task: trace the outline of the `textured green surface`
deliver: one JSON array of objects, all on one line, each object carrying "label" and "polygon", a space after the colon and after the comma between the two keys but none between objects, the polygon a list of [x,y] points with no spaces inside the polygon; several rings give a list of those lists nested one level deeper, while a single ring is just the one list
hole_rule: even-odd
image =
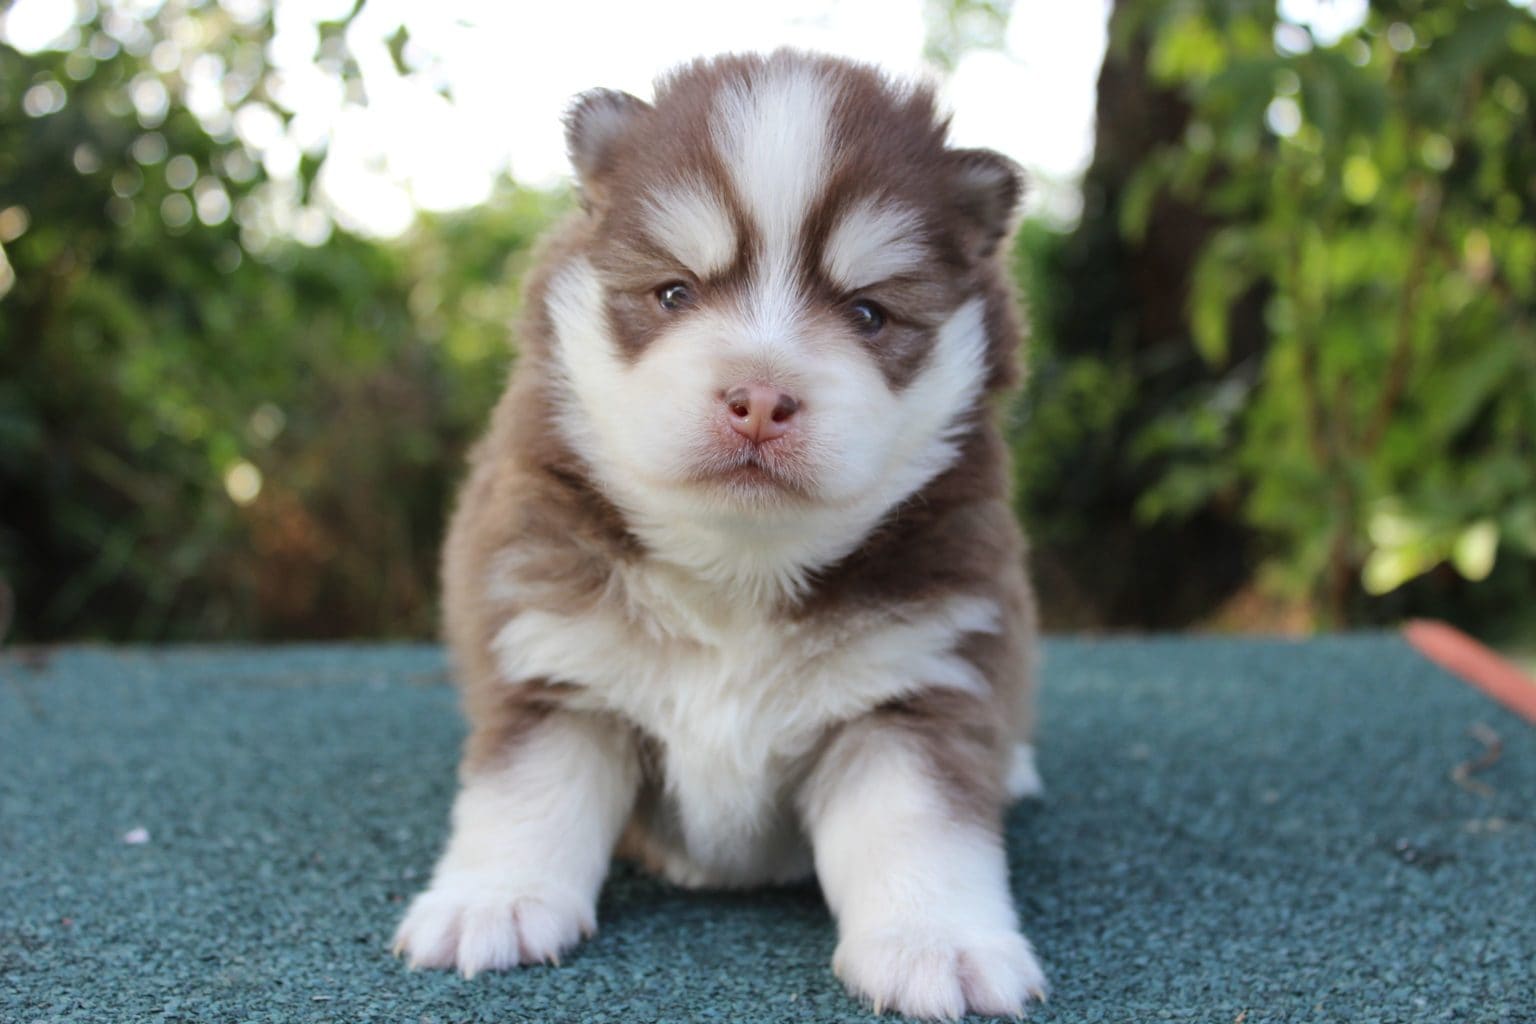
[{"label": "textured green surface", "polygon": [[[251,651],[64,651],[40,667],[0,658],[0,1021],[841,1021],[870,1019],[829,973],[834,931],[813,887],[734,895],[680,894],[621,869],[603,895],[600,935],[560,966],[473,979],[405,971],[384,948],[404,904],[426,875],[444,833],[460,724],[434,648],[306,648]],[[1049,797],[1012,815],[1010,847],[1024,919],[1055,983],[1039,1021],[1536,1021],[1536,731],[1413,655],[1397,638],[1373,636],[1303,642],[1206,640],[1052,641],[1048,650],[1042,761]],[[1492,791],[1473,793],[1449,780],[1452,767],[1482,752],[1467,728],[1481,721],[1502,736],[1502,757],[1475,777]],[[151,833],[142,846],[121,841],[136,826]]]}]

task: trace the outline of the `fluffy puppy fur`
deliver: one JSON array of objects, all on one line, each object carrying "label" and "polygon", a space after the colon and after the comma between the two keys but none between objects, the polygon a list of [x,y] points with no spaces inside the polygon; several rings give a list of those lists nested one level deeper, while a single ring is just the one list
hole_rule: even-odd
[{"label": "fluffy puppy fur", "polygon": [[999,825],[1005,801],[1035,785],[1029,745],[1033,611],[992,402],[1015,382],[1019,327],[1000,257],[1022,189],[1016,166],[993,152],[950,148],[931,90],[841,60],[785,52],[693,62],[659,81],[652,104],[610,90],[584,94],[568,117],[568,140],[584,206],[547,241],[530,286],[518,364],[465,484],[445,547],[445,624],[470,724],[450,840],[427,890],[412,903],[395,942],[412,964],[475,972],[555,959],[595,927],[595,898],[616,851],[685,886],[743,886],[816,876],[839,925],[834,971],[873,1006],[921,1016],[1019,1012],[1046,984],[1015,917]]}]

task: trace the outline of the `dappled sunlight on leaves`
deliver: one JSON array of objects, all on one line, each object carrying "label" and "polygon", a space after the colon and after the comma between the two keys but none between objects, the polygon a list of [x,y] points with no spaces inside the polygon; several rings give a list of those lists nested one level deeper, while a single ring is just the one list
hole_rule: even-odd
[{"label": "dappled sunlight on leaves", "polygon": [[[1097,268],[1113,298],[1066,306],[1099,325],[1097,336],[1063,319],[1043,354],[1047,370],[1031,387],[1037,418],[1063,401],[1051,369],[1058,360],[1131,361],[1138,385],[1101,417],[1124,445],[1113,455],[1096,454],[1095,472],[1132,492],[1139,527],[1177,535],[1183,524],[1219,522],[1246,532],[1247,574],[1276,597],[1310,605],[1324,624],[1380,620],[1413,608],[1458,615],[1456,601],[1494,612],[1489,628],[1536,633],[1536,549],[1526,528],[1536,483],[1536,144],[1528,113],[1536,86],[1536,19],[1527,5],[1495,0],[1431,5],[1295,2],[1245,4],[1120,0],[1112,25],[1114,77],[1101,78],[1101,133],[1107,87],[1112,111],[1146,109],[1141,121],[1111,121],[1087,189],[1103,188],[1118,236],[1106,241],[1091,222],[1065,243],[1124,264]],[[1182,323],[1138,321],[1167,299],[1137,289],[1159,272],[1183,294]],[[1051,522],[1051,495],[1025,478],[1025,506],[1035,521]],[[1237,414],[1216,413],[1234,387],[1247,397]],[[1042,461],[1028,454],[1038,439],[1021,433],[1021,468]],[[1081,454],[1098,448],[1085,429],[1068,437]],[[1078,542],[1092,565],[1089,518]],[[1177,229],[1199,240],[1194,247],[1169,241]],[[1100,512],[1102,529],[1123,519]]]},{"label": "dappled sunlight on leaves", "polygon": [[[527,247],[566,200],[504,186],[482,211],[425,217],[399,244],[380,244],[333,232],[331,219],[306,199],[313,166],[286,184],[275,181],[266,147],[285,128],[260,51],[272,28],[264,15],[239,19],[220,6],[187,11],[172,2],[146,18],[108,4],[95,20],[74,26],[72,48],[24,54],[0,44],[0,238],[11,288],[0,300],[0,572],[16,588],[19,635],[136,638],[379,635],[429,635],[433,630],[436,546],[462,451],[487,412],[510,354],[507,331],[518,310],[517,279]],[[15,83],[49,83],[29,109]],[[418,293],[438,296],[428,308],[408,301]],[[198,81],[220,98],[195,98]]]}]

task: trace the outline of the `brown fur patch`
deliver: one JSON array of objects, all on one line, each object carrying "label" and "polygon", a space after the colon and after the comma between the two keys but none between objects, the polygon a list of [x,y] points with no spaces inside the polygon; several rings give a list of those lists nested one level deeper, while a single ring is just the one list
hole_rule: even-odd
[{"label": "brown fur patch", "polygon": [[997,833],[1005,800],[1004,778],[1010,745],[1006,724],[1000,721],[991,701],[984,696],[936,688],[881,707],[842,726],[828,737],[814,770],[798,797],[799,812],[810,822],[822,815],[827,801],[851,773],[870,770],[865,758],[873,750],[888,749],[888,742],[895,738],[903,749],[913,750],[921,759],[950,820],[958,824],[974,824]]},{"label": "brown fur patch", "polygon": [[629,532],[620,514],[592,483],[586,466],[574,455],[554,424],[554,387],[548,372],[550,326],[544,304],[551,270],[584,239],[583,226],[577,221],[545,245],[546,257],[529,282],[520,362],[493,416],[489,431],[471,453],[469,472],[450,523],[443,554],[443,625],[471,728],[465,751],[465,770],[479,769],[552,708],[560,705],[567,690],[559,681],[502,679],[491,648],[496,634],[517,611],[517,601],[496,594],[491,576],[497,559],[512,546],[527,554],[518,574],[538,591],[541,607],[575,613],[593,605],[605,588],[615,565],[640,555],[639,543]]},{"label": "brown fur patch", "polygon": [[1011,748],[1008,731],[988,699],[952,690],[934,690],[874,711],[870,717],[874,723],[909,736],[917,745],[956,820],[998,829],[1005,799],[1004,782],[1008,754]]}]

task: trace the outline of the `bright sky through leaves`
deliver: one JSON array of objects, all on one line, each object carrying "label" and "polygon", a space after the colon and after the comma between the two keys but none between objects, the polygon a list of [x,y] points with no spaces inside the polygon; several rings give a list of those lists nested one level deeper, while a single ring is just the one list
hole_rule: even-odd
[{"label": "bright sky through leaves", "polygon": [[[646,97],[656,73],[697,55],[791,45],[872,61],[900,74],[923,73],[923,0],[785,0],[777,4],[721,6],[708,0],[673,0],[664,18],[645,4],[513,4],[476,0],[423,4],[400,0],[370,0],[348,29],[347,42],[361,69],[367,105],[349,99],[337,80],[317,66],[318,22],[346,17],[352,0],[278,0],[268,58],[280,78],[276,97],[294,116],[288,127],[253,110],[235,116],[234,127],[277,177],[297,165],[300,152],[327,153],[320,186],[333,215],[346,227],[386,237],[405,230],[415,209],[448,210],[485,200],[497,175],[508,170],[521,183],[552,186],[568,174],[559,118],[574,94],[595,86],[621,88]],[[1057,3],[1017,0],[1003,50],[966,53],[944,86],[958,144],[996,147],[1031,170],[1035,208],[1066,220],[1076,213],[1076,181],[1091,155],[1094,86],[1105,43],[1106,2]],[[24,51],[71,44],[76,5],[60,0],[19,0],[4,17],[3,35]],[[402,25],[406,31],[402,57],[411,74],[401,75],[389,47]],[[220,0],[237,18],[262,10],[243,0]],[[143,8],[130,0],[114,6],[127,13]]]}]

